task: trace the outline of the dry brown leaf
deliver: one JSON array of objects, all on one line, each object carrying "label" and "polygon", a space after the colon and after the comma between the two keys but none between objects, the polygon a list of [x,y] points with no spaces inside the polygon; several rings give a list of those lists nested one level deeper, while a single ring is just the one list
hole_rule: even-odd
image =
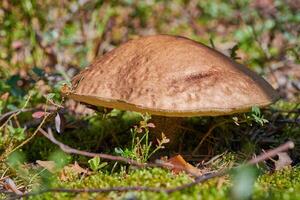
[{"label": "dry brown leaf", "polygon": [[7,92],[3,94],[0,96],[0,98],[1,100],[6,101],[7,101],[8,97],[9,97],[9,93]]},{"label": "dry brown leaf", "polygon": [[217,183],[217,189],[220,190],[221,188],[226,182],[227,181],[225,177],[219,177]]},{"label": "dry brown leaf", "polygon": [[13,180],[9,178],[5,178],[3,182],[3,185],[6,190],[9,190],[13,192],[18,195],[22,195],[23,194],[17,187]]},{"label": "dry brown leaf", "polygon": [[76,161],[74,164],[70,166],[73,171],[79,174],[84,173],[86,174],[89,173],[88,169],[85,169],[80,166]]},{"label": "dry brown leaf", "polygon": [[170,164],[174,165],[174,166],[171,170],[175,173],[177,173],[185,171],[189,172],[196,175],[202,175],[201,170],[197,168],[185,161],[183,157],[180,155],[176,155],[167,160],[167,163]]},{"label": "dry brown leaf", "polygon": [[60,174],[60,180],[65,181],[69,180],[70,179],[70,175],[76,176],[81,175],[86,175],[90,174],[90,171],[87,169],[82,168],[76,161],[74,164],[71,164],[64,167]]},{"label": "dry brown leaf", "polygon": [[36,163],[42,167],[48,170],[49,172],[54,173],[55,173],[56,169],[56,165],[54,161],[45,161],[37,160]]},{"label": "dry brown leaf", "polygon": [[289,153],[283,152],[276,154],[278,155],[278,159],[279,160],[275,161],[275,170],[278,170],[283,169],[283,168],[292,164],[292,160],[288,154]]}]

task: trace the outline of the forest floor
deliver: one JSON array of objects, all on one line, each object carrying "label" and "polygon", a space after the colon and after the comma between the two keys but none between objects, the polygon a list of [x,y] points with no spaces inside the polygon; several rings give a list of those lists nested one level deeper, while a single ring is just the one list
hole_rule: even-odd
[{"label": "forest floor", "polygon": [[[300,199],[300,63],[300,22],[299,1],[285,0],[246,0],[228,1],[219,0],[209,1],[156,1],[152,0],[148,1],[49,1],[29,0],[17,1],[1,0],[0,5],[0,186],[0,197],[4,199],[18,199],[24,195],[32,199],[219,199]],[[168,148],[168,139],[163,136],[158,141],[151,139],[151,130],[155,128],[150,116],[128,111],[110,110],[99,108],[95,111],[79,103],[61,96],[60,89],[64,83],[70,83],[71,78],[95,59],[130,39],[149,34],[168,34],[184,36],[203,43],[219,51],[261,75],[279,92],[281,99],[271,106],[261,109],[254,107],[247,113],[216,117],[194,117],[185,119],[177,136],[176,147]],[[253,165],[247,165],[246,162],[287,142],[293,141],[295,148],[281,152],[277,152],[273,158],[266,157]],[[131,160],[140,163],[155,163],[156,167],[127,163]],[[182,188],[181,186],[207,177],[201,183]],[[114,156],[112,161],[92,153],[101,153]],[[116,156],[124,157],[126,162],[118,161]],[[167,163],[174,166],[160,166]],[[169,188],[176,188],[171,193]],[[176,168],[175,164],[182,167]]]}]

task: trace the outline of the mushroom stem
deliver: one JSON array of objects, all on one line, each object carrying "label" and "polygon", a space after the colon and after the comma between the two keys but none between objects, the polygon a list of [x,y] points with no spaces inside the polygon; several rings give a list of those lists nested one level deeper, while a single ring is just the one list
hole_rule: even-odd
[{"label": "mushroom stem", "polygon": [[155,128],[151,130],[152,135],[153,133],[154,139],[156,138],[160,139],[162,136],[162,132],[169,140],[170,138],[170,142],[166,145],[169,149],[173,149],[177,147],[179,140],[178,134],[180,133],[182,123],[184,119],[185,118],[178,117],[174,117],[156,116],[152,116],[151,121],[155,126]]}]

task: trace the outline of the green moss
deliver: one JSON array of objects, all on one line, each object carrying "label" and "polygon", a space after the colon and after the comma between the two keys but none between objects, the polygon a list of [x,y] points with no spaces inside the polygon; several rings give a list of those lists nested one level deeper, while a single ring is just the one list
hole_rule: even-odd
[{"label": "green moss", "polygon": [[[94,175],[88,177],[82,180],[78,180],[73,182],[63,182],[57,185],[57,187],[74,188],[93,188],[123,186],[143,186],[161,188],[169,188],[179,186],[185,183],[191,182],[192,180],[188,175],[184,174],[180,174],[176,175],[164,169],[155,168],[153,169],[144,169],[132,170],[128,173],[123,172],[111,174],[103,172],[100,172]],[[163,193],[141,192],[126,192],[122,193],[110,192],[104,195],[108,197],[113,198],[122,198],[129,197],[131,194],[139,198],[137,199],[150,199],[148,198],[157,199],[197,199],[201,198],[206,199],[224,199],[226,195],[227,187],[220,188],[220,190],[216,189],[217,181],[213,180],[204,184],[181,191],[173,193],[170,195]],[[81,196],[82,194],[77,195],[71,194],[55,194],[55,197],[61,199],[69,199],[75,196]],[[44,194],[42,195],[31,198],[33,199],[51,199],[53,196],[53,194]],[[89,194],[89,197],[103,197],[104,194]]]},{"label": "green moss", "polygon": [[[130,170],[127,174],[123,171],[118,173],[111,174],[107,172],[101,172],[79,180],[67,182],[61,182],[57,184],[53,187],[74,188],[103,188],[121,186],[142,186],[162,188],[169,188],[179,186],[182,184],[191,182],[192,180],[189,176],[183,173],[177,175],[163,169],[155,168],[153,169],[146,169]],[[126,199],[135,197],[139,199],[216,199],[223,200],[232,199],[231,194],[231,187],[235,186],[229,181],[228,177],[225,177],[225,182],[220,185],[221,178],[217,178],[190,188],[172,193],[173,194],[168,195],[164,193],[142,192],[118,192],[86,194],[55,193],[47,193],[37,196],[33,196],[29,199],[53,199],[54,197],[57,199],[73,199],[74,197],[78,198],[89,199],[101,198]],[[300,195],[300,167],[288,168],[269,174],[262,175],[256,181],[252,198],[256,200],[263,199],[279,199],[299,199]]]},{"label": "green moss", "polygon": [[300,199],[300,167],[295,167],[297,168],[286,168],[275,172],[271,174],[267,174],[260,176],[256,184],[256,189],[254,195],[254,199],[285,199],[283,200],[290,199]]}]

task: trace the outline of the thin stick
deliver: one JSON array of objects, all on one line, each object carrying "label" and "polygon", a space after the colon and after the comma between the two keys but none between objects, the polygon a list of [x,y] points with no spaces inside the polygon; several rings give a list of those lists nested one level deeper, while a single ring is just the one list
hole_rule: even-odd
[{"label": "thin stick", "polygon": [[25,140],[20,144],[12,150],[7,153],[3,154],[0,159],[1,161],[3,157],[4,158],[8,156],[12,153],[26,144],[33,138],[34,138],[36,134],[37,134],[39,130],[44,124],[46,120],[49,115],[45,115],[42,121],[39,125],[38,127],[33,133],[30,137]]},{"label": "thin stick", "polygon": [[[294,143],[291,141],[289,141],[285,143],[274,149],[264,152],[258,156],[250,160],[245,164],[248,165],[254,165],[266,160],[267,160],[276,156],[278,153],[287,151],[294,148]],[[232,170],[230,169],[226,169],[228,170],[225,170],[213,173],[205,174],[201,176],[197,177],[195,181],[191,183],[181,185],[172,189],[167,190],[167,193],[170,193],[188,188],[203,182],[210,179],[223,176],[227,174]]]},{"label": "thin stick", "polygon": [[[7,157],[12,153],[26,144],[33,138],[34,138],[37,133],[38,133],[39,129],[43,126],[45,122],[51,114],[48,113],[49,114],[47,114],[43,117],[42,121],[39,125],[35,130],[31,136],[25,140],[20,144],[16,147],[10,151],[6,152],[2,155],[0,156],[0,160],[3,160],[3,158]],[[47,97],[46,100],[46,105],[44,109],[44,113],[47,113],[48,108],[48,103],[49,99]],[[53,105],[53,102],[49,102],[52,103]],[[15,114],[14,116],[16,116]]]},{"label": "thin stick", "polygon": [[19,115],[22,111],[23,113],[25,109],[26,112],[26,109],[24,108],[26,108],[28,104],[30,99],[31,99],[31,95],[29,95],[25,102],[25,103],[22,108],[16,111],[13,111],[6,116],[2,117],[4,116],[1,116],[1,121],[7,117],[9,118],[1,125],[0,130],[15,116]]},{"label": "thin stick", "polygon": [[[194,173],[181,166],[177,166],[172,164],[160,162],[158,163],[140,163],[131,159],[126,158],[119,156],[114,156],[109,154],[99,153],[93,153],[72,148],[56,140],[50,128],[48,128],[48,133],[41,128],[37,129],[47,138],[53,143],[57,145],[61,148],[61,150],[67,153],[81,155],[89,157],[101,157],[101,158],[110,160],[115,161],[119,161],[123,162],[140,167],[157,167],[170,168],[174,168],[183,170],[192,175],[196,177],[198,177],[199,176]],[[294,143],[291,141],[289,141],[284,144],[272,150],[265,152],[262,154],[250,160],[247,164],[254,164],[273,157],[277,155],[278,152],[281,152],[294,148]]]},{"label": "thin stick", "polygon": [[[35,195],[39,195],[44,193],[53,192],[76,193],[98,193],[117,192],[140,191],[150,192],[154,192],[158,193],[163,192],[169,194],[189,188],[213,178],[223,176],[229,173],[231,169],[227,169],[225,170],[213,173],[208,173],[197,177],[193,182],[189,183],[176,187],[167,189],[148,187],[143,186],[121,187],[100,188],[88,189],[76,189],[56,188],[52,188],[35,192],[31,192],[25,193],[21,195],[16,195],[7,199],[19,199],[23,197],[27,197]],[[294,148],[294,142],[289,141],[274,149],[264,152],[260,155],[248,161],[245,165],[254,165],[273,157],[277,155],[278,153],[286,151],[290,149]]]},{"label": "thin stick", "polygon": [[252,164],[256,164],[263,161],[271,158],[275,156],[280,152],[282,152],[286,151],[290,149],[293,149],[295,145],[294,144],[292,141],[289,141],[285,143],[276,148],[263,153],[247,162],[247,164],[251,165]]},{"label": "thin stick", "polygon": [[13,115],[19,112],[21,113],[22,112],[30,112],[36,110],[35,108],[30,108],[26,109],[19,109],[7,112],[0,116],[0,122],[1,122],[5,119]]},{"label": "thin stick", "polygon": [[144,164],[135,161],[131,159],[126,158],[119,156],[115,156],[107,154],[101,153],[93,153],[75,149],[68,146],[56,140],[52,133],[51,129],[49,127],[48,132],[48,133],[41,128],[39,128],[39,131],[47,138],[53,143],[59,146],[61,149],[62,150],[67,153],[81,155],[89,157],[101,157],[101,158],[115,161],[119,161],[124,162],[129,164],[133,164],[137,166],[140,166]]},{"label": "thin stick", "polygon": [[60,142],[54,137],[52,132],[50,128],[48,128],[48,132],[47,132],[41,128],[39,128],[39,131],[47,138],[53,143],[57,145],[61,148],[61,150],[67,153],[81,155],[89,157],[98,157],[114,161],[118,161],[125,162],[125,163],[133,165],[140,168],[145,167],[157,167],[182,170],[195,177],[197,177],[200,175],[195,173],[183,166],[176,165],[169,163],[157,161],[156,163],[142,163],[126,158],[119,156],[115,156],[107,154],[99,153],[93,153],[75,149],[68,146]]}]

